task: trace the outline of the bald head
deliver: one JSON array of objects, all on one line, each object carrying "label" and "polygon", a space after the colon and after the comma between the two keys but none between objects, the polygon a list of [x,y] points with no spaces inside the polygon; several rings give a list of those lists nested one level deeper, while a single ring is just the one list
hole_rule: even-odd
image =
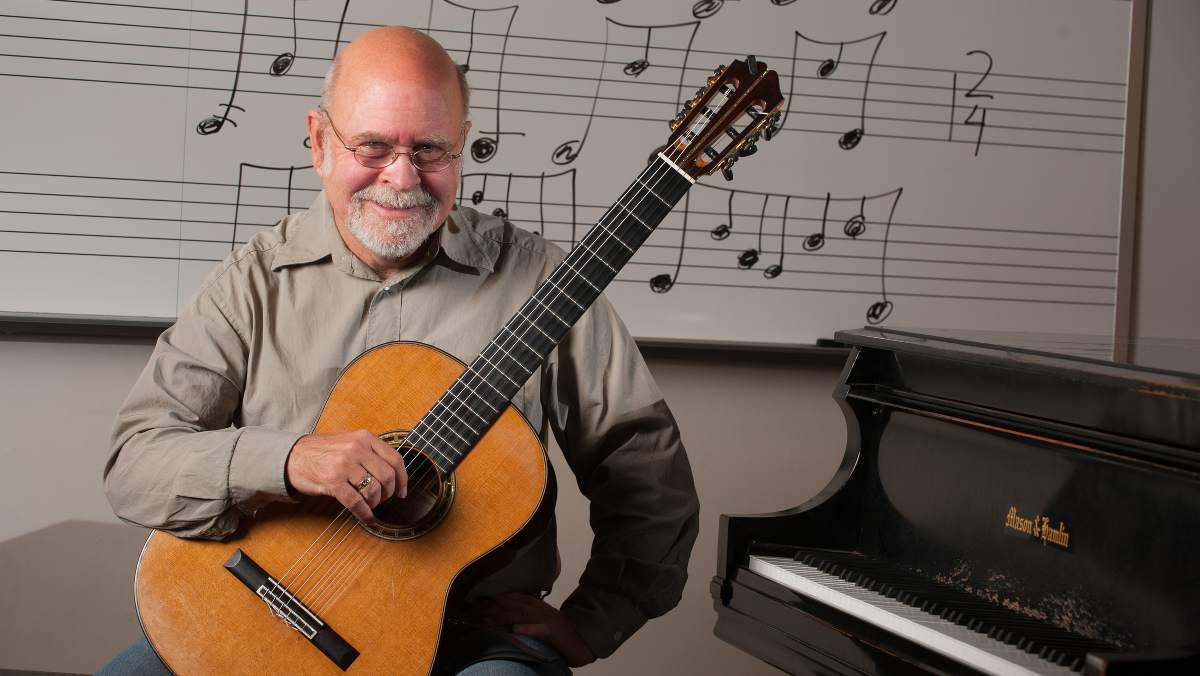
[{"label": "bald head", "polygon": [[464,120],[469,116],[469,87],[465,75],[441,45],[422,32],[404,26],[389,26],[372,30],[358,37],[339,53],[326,74],[321,102],[327,110],[336,105],[341,90],[353,80],[388,75],[395,75],[434,82],[455,82]]}]

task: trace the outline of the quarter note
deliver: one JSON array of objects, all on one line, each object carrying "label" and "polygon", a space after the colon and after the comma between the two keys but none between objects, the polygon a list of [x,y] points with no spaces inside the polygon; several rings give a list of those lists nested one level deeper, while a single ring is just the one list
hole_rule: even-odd
[{"label": "quarter note", "polygon": [[272,76],[278,77],[287,73],[294,63],[298,49],[297,27],[296,14],[296,4],[297,0],[292,0],[292,40],[293,44],[291,52],[283,52],[274,58],[267,72]]},{"label": "quarter note", "polygon": [[727,202],[727,222],[718,225],[710,231],[710,235],[714,240],[721,241],[729,237],[732,231],[733,225],[733,212],[732,207],[733,201],[736,191],[730,190]]}]

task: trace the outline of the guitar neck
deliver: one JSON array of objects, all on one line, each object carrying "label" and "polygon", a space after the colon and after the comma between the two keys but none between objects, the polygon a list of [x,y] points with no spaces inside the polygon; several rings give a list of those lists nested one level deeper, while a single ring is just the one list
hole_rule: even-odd
[{"label": "guitar neck", "polygon": [[508,405],[524,383],[537,371],[550,353],[693,184],[692,179],[661,156],[656,156],[546,279],[419,422],[408,436],[409,442],[425,451],[444,475],[452,472]]}]

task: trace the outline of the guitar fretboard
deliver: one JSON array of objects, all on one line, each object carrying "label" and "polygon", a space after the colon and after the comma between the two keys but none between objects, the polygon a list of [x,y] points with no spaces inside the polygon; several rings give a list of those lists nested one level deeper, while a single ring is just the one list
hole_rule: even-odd
[{"label": "guitar fretboard", "polygon": [[652,161],[546,279],[419,422],[407,439],[427,453],[444,475],[450,473],[503,412],[528,378],[539,369],[546,358],[692,185],[692,181],[664,159],[656,156]]}]

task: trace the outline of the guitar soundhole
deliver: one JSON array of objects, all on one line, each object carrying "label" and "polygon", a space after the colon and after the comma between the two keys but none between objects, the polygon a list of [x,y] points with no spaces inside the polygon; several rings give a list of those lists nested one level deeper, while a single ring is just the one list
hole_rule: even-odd
[{"label": "guitar soundhole", "polygon": [[453,474],[443,481],[439,471],[426,454],[419,449],[403,444],[408,430],[385,432],[379,437],[404,454],[409,480],[408,496],[404,499],[392,498],[378,505],[374,511],[376,521],[372,524],[360,524],[369,532],[379,537],[394,540],[404,540],[418,537],[434,528],[448,513],[454,496],[455,482]]}]

